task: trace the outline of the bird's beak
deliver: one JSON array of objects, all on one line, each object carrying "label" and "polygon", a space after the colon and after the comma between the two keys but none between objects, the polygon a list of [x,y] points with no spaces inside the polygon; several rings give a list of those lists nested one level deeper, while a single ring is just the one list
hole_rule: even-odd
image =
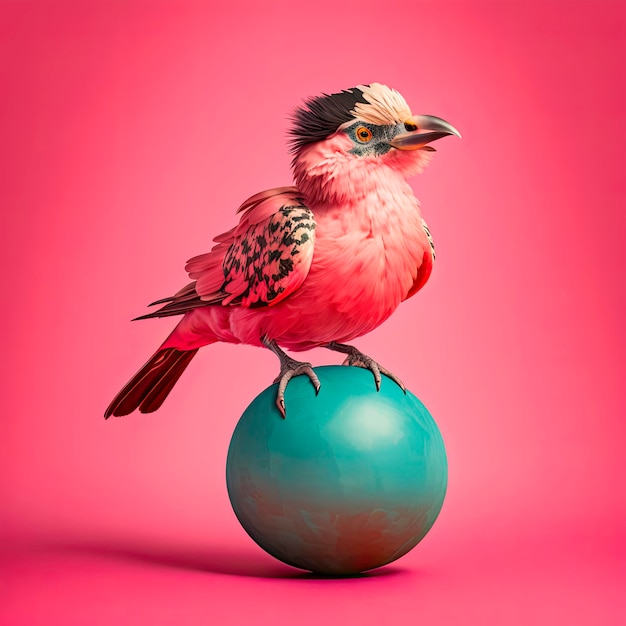
[{"label": "bird's beak", "polygon": [[410,150],[423,149],[432,151],[435,149],[427,145],[431,142],[449,135],[455,135],[461,137],[460,133],[450,124],[444,120],[435,116],[425,115],[417,115],[409,118],[405,121],[405,126],[408,130],[408,132],[397,135],[389,142],[392,147],[403,150]]}]

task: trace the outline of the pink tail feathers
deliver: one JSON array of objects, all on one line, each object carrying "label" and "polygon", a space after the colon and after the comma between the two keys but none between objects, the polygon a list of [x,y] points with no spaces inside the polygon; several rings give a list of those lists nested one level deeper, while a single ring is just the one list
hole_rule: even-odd
[{"label": "pink tail feathers", "polygon": [[155,411],[159,408],[199,349],[182,350],[170,347],[166,348],[161,347],[115,397],[105,412],[105,420],[112,416],[121,416],[126,415],[137,409],[143,413],[150,413]]}]

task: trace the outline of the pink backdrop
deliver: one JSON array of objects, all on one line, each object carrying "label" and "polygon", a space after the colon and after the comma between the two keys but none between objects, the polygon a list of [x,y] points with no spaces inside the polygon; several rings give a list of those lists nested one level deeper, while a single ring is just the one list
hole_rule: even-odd
[{"label": "pink backdrop", "polygon": [[[327,624],[396,622],[454,624],[624,624],[623,584],[624,420],[624,47],[626,11],[622,2],[316,2],[305,3],[211,3],[5,2],[0,5],[0,132],[1,254],[4,333],[0,403],[0,624]],[[114,394],[169,332],[171,321],[130,322],[148,304],[185,284],[184,260],[209,248],[211,238],[231,226],[240,201],[266,187],[290,184],[289,157],[285,148],[286,116],[304,97],[377,80],[399,89],[416,113],[439,114],[459,128],[465,138],[443,140],[432,165],[413,183],[437,244],[437,262],[429,285],[379,329],[356,344],[396,372],[429,407],[444,434],[450,462],[449,493],[440,518],[427,538],[408,556],[373,576],[330,582],[296,574],[260,551],[239,526],[228,502],[223,472],[230,435],[243,408],[276,375],[276,358],[260,349],[217,345],[200,353],[160,412],[104,421],[101,415]],[[338,355],[316,350],[310,356],[316,364],[338,362]]]}]

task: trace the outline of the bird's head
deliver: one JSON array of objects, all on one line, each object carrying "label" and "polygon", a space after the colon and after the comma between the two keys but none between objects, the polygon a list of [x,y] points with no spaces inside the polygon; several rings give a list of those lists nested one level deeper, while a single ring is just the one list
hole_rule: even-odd
[{"label": "bird's head", "polygon": [[440,118],[428,115],[413,115],[404,98],[396,91],[378,83],[371,83],[329,95],[324,95],[307,100],[293,115],[293,126],[290,131],[294,174],[299,188],[309,197],[323,202],[344,200],[346,196],[358,196],[366,193],[380,182],[380,177],[400,175],[406,178],[421,171],[429,161],[434,150],[429,143],[448,135],[461,135],[452,125]]}]

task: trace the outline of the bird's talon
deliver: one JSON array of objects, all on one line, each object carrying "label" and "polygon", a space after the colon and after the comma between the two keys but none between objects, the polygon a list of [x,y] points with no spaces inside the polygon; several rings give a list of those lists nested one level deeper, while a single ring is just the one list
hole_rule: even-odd
[{"label": "bird's talon", "polygon": [[274,380],[274,384],[278,383],[278,387],[276,401],[276,405],[282,416],[286,419],[286,405],[284,395],[289,382],[294,376],[306,375],[309,379],[315,390],[317,396],[321,387],[321,384],[312,367],[311,363],[307,362],[300,362],[290,357],[278,346],[274,340],[263,337],[261,340],[264,345],[275,353],[279,358],[281,366],[280,373]]},{"label": "bird's talon", "polygon": [[276,405],[283,419],[287,418],[286,417],[286,408],[285,403],[283,398],[279,396],[276,400]]},{"label": "bird's talon", "polygon": [[395,382],[402,390],[406,395],[406,388],[400,379],[393,374],[388,370],[380,365],[370,357],[362,353],[352,346],[342,344],[334,342],[330,342],[325,347],[335,351],[341,352],[347,355],[342,364],[345,366],[355,366],[370,370],[374,377],[376,390],[380,391],[382,380],[382,375],[386,376]]}]

